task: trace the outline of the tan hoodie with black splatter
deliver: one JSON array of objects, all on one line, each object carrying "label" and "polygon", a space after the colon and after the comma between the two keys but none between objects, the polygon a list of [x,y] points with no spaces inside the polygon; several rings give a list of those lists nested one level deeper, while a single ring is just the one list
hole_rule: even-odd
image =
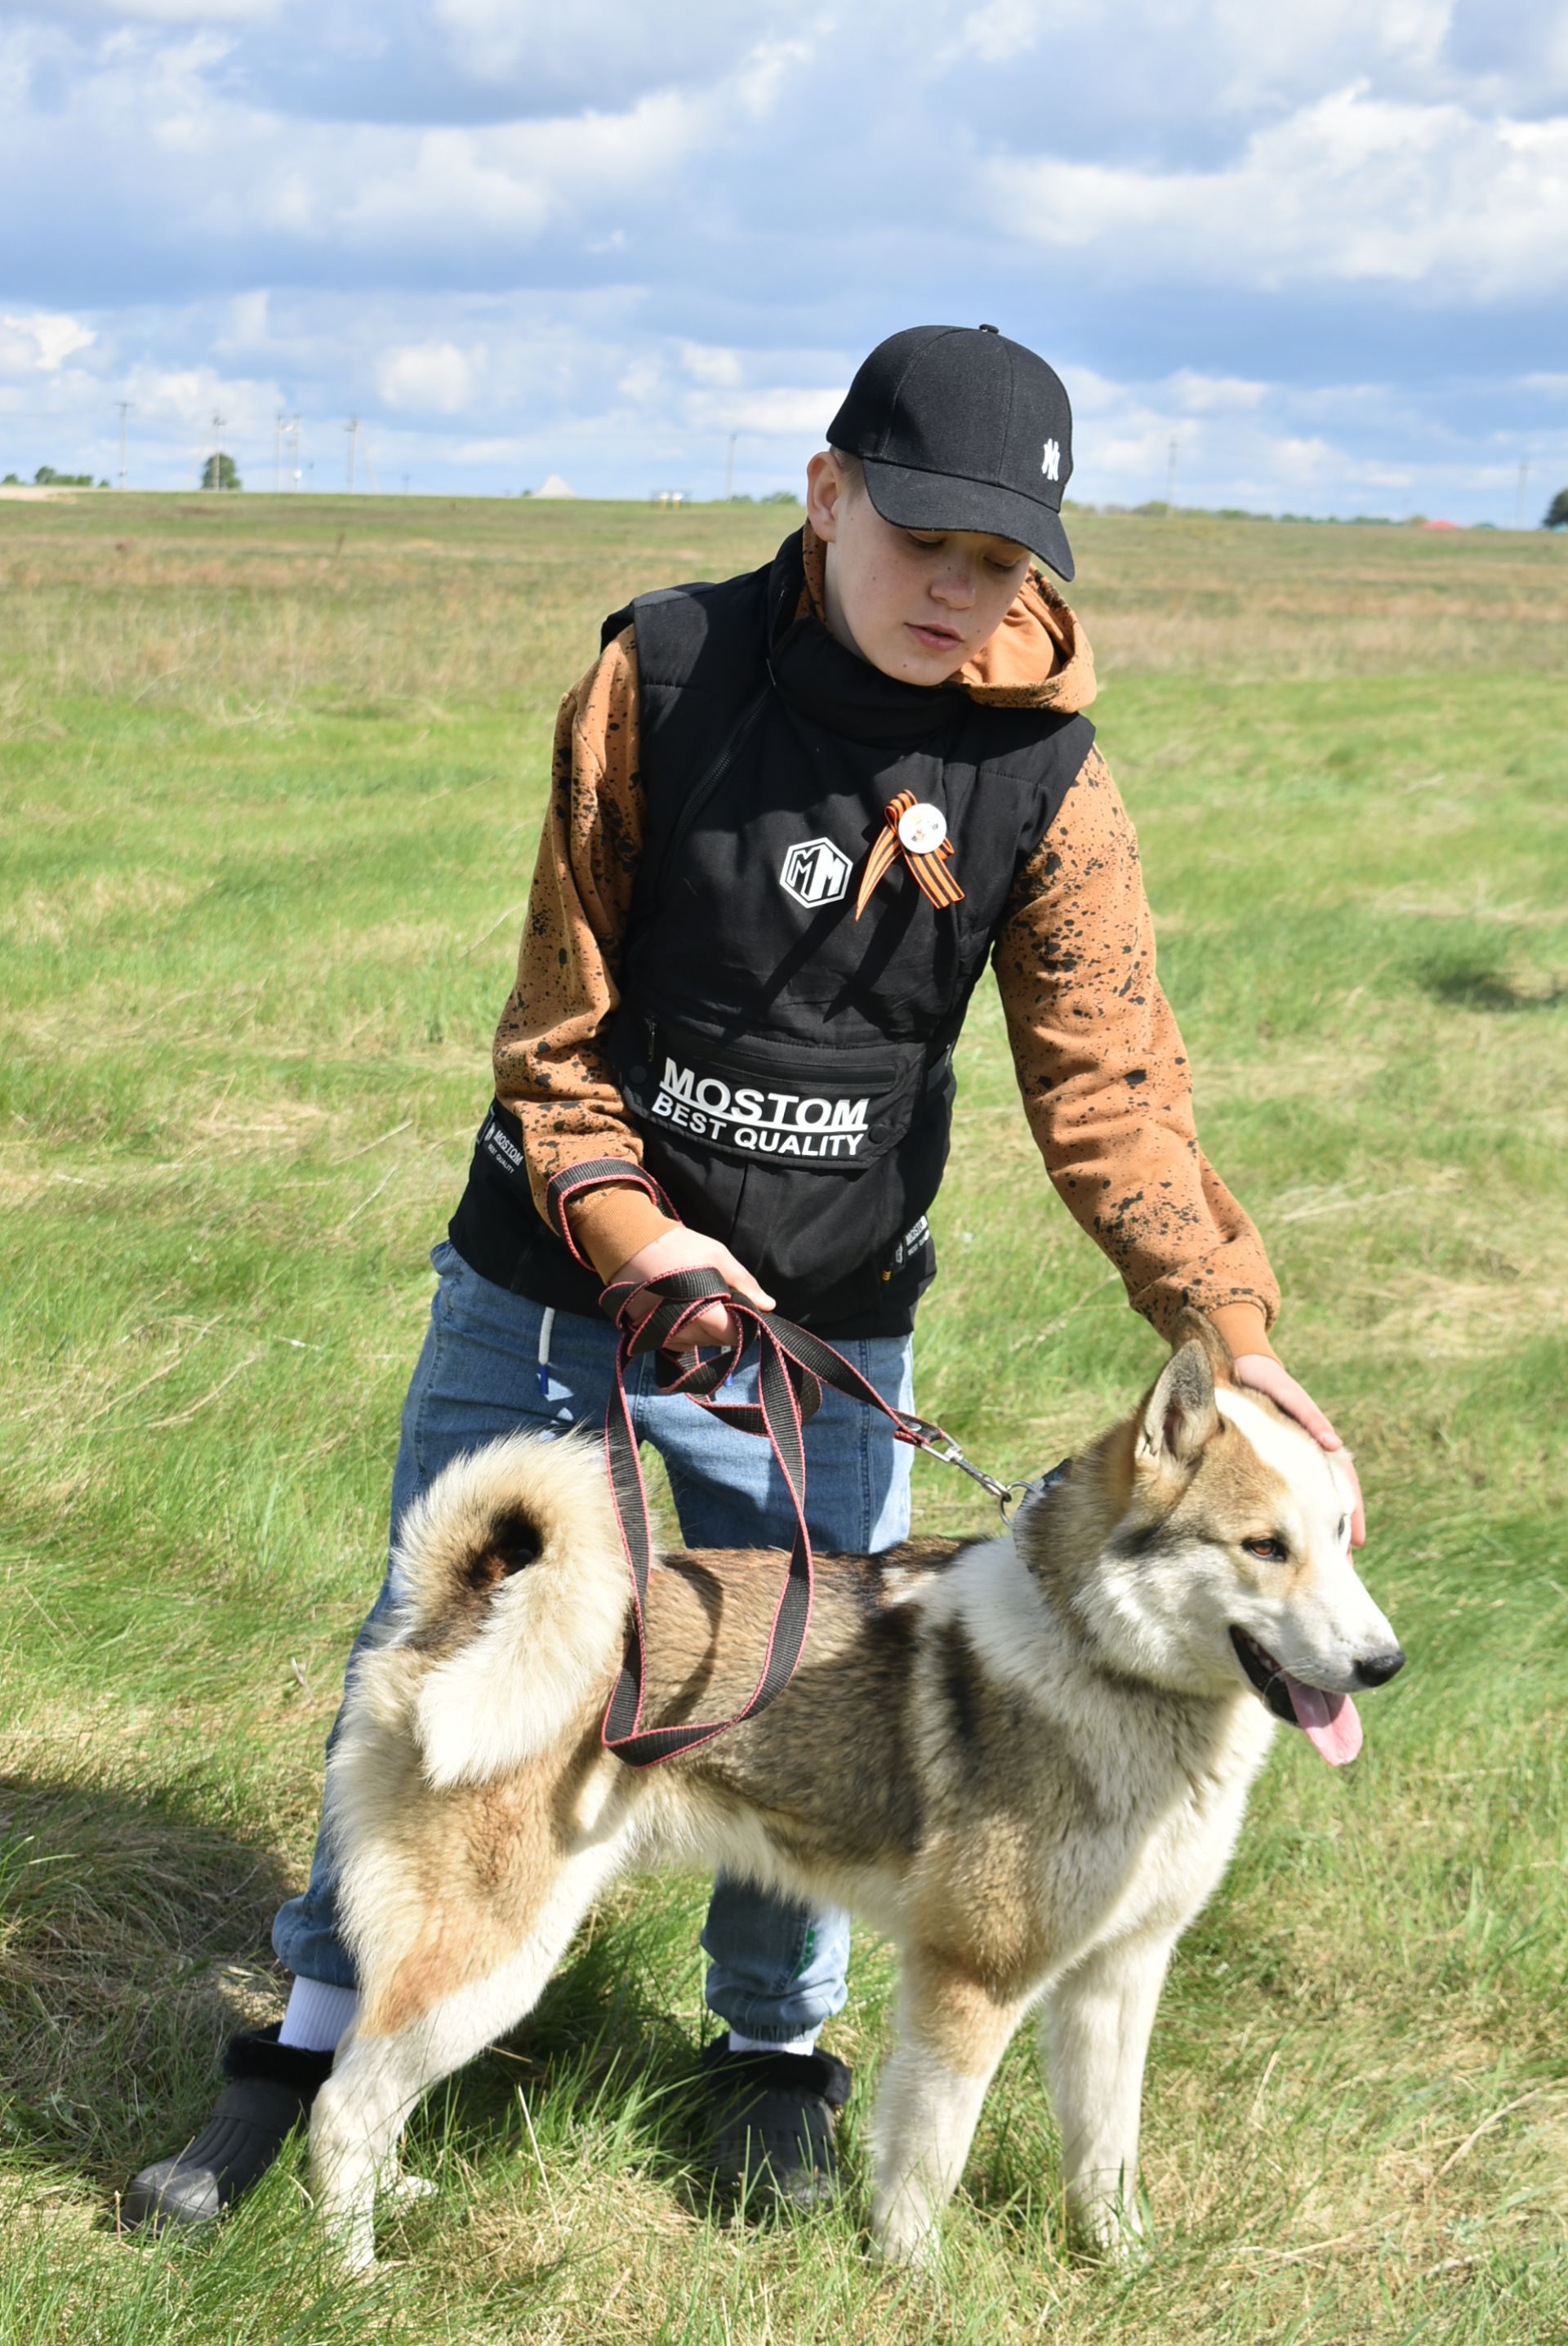
[{"label": "tan hoodie with black splatter", "polygon": [[[1203,1156],[1196,1136],[1187,1057],[1156,974],[1155,942],[1134,830],[1099,750],[1091,750],[1043,844],[1020,875],[996,942],[994,963],[1024,1112],[1056,1192],[1122,1276],[1132,1305],[1166,1336],[1184,1304],[1204,1311],[1237,1352],[1265,1350],[1278,1291],[1257,1229]],[[520,951],[517,982],[501,1019],[494,1049],[496,1096],[519,1117],[535,1203],[556,1171],[585,1159],[643,1158],[603,1040],[618,1001],[622,953],[647,810],[638,768],[638,693],[634,628],[626,627],[562,702],[555,731],[553,786]],[[997,631],[957,678],[980,703],[1077,711],[1095,697],[1093,655],[1072,610],[1033,574]],[[619,1185],[589,1192],[569,1209],[575,1237],[606,1279],[669,1224],[644,1191]],[[822,615],[823,547],[806,526],[806,598]]]}]

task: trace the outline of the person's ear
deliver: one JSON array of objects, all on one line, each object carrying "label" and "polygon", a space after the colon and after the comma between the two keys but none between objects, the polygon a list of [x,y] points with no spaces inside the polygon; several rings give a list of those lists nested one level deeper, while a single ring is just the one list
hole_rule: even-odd
[{"label": "person's ear", "polygon": [[833,543],[838,534],[838,518],[845,497],[846,483],[832,451],[825,450],[813,456],[808,464],[806,505],[808,517],[815,536],[824,543]]}]

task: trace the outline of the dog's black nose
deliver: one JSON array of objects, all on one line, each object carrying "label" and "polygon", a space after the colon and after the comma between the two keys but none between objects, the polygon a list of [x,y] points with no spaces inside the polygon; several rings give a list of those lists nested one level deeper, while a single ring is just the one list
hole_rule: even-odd
[{"label": "dog's black nose", "polygon": [[1356,1664],[1357,1678],[1366,1687],[1376,1687],[1385,1684],[1403,1668],[1406,1658],[1401,1649],[1395,1647],[1360,1659]]}]

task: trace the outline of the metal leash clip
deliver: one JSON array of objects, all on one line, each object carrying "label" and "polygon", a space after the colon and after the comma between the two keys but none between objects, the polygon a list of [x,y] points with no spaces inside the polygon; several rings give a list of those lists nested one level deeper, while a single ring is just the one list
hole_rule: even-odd
[{"label": "metal leash clip", "polygon": [[995,1499],[1003,1521],[1011,1523],[1013,1508],[1055,1487],[1065,1476],[1071,1465],[1071,1458],[1063,1461],[1049,1473],[1031,1480],[1003,1483],[974,1465],[950,1434],[934,1423],[900,1413],[906,1437],[927,1456],[957,1468]]},{"label": "metal leash clip", "polygon": [[950,1434],[934,1423],[908,1415],[902,1419],[912,1443],[925,1454],[942,1463],[952,1465],[980,1485],[995,1499],[1005,1521],[1010,1494],[1023,1485],[1003,1484],[974,1465]]}]

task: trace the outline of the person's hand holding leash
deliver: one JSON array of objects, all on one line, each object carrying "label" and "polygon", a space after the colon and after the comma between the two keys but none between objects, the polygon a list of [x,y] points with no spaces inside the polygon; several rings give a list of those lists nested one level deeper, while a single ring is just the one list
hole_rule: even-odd
[{"label": "person's hand holding leash", "polygon": [[[608,1285],[647,1280],[676,1271],[700,1269],[717,1270],[733,1288],[767,1311],[775,1309],[775,1300],[723,1244],[685,1226],[676,1226],[636,1251],[617,1269]],[[731,1343],[737,1334],[730,1312],[715,1306],[684,1323],[671,1348],[682,1351]],[[651,1310],[659,1300],[644,1290],[632,1299],[634,1307],[639,1313]]]},{"label": "person's hand holding leash", "polygon": [[1355,1494],[1351,1526],[1351,1544],[1359,1548],[1366,1541],[1365,1510],[1355,1467],[1332,1423],[1302,1386],[1272,1354],[1247,1352],[1234,1359],[1233,1372],[1237,1383],[1261,1392],[1297,1420],[1326,1451],[1343,1453],[1342,1464]]}]

